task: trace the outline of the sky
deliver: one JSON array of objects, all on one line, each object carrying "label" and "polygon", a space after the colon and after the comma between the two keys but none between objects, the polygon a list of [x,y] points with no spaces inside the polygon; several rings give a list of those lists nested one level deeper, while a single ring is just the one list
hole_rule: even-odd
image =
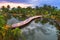
[{"label": "sky", "polygon": [[[60,0],[0,0],[0,5],[3,5],[3,2],[5,4],[6,3],[10,5],[11,5],[12,8],[12,5],[16,6],[17,4],[18,7],[18,3],[21,7],[26,6],[24,7],[33,6],[31,7],[39,6],[43,6],[45,4],[54,6],[60,8]],[[16,5],[14,5],[15,3]],[[22,4],[24,5],[21,5]]]}]

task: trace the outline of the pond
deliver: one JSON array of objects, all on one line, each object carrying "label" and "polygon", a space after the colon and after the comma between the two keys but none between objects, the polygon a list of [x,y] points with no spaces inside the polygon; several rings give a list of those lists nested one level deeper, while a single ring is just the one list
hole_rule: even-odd
[{"label": "pond", "polygon": [[[56,23],[49,19],[39,18],[39,19],[36,19],[32,21],[27,25],[24,28],[21,29],[23,33],[23,35],[26,40],[58,40],[58,35],[57,34],[58,34],[58,29],[56,28]],[[7,23],[9,25],[13,24],[14,23],[16,22],[17,23],[17,22],[20,22],[14,18],[11,19],[9,20],[9,19]],[[15,21],[14,20],[15,20]],[[13,21],[14,21],[14,22]]]},{"label": "pond", "polygon": [[23,34],[26,39],[27,40],[58,40],[58,35],[57,37],[58,32],[56,31],[58,31],[55,25],[54,24],[56,23],[53,23],[47,20],[43,19],[37,19],[39,20],[35,20],[33,21],[24,28],[22,30]]}]

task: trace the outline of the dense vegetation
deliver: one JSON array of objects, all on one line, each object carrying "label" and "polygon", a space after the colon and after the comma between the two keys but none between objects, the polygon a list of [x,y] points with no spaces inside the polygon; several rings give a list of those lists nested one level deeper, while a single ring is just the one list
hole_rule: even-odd
[{"label": "dense vegetation", "polygon": [[[10,8],[10,6],[8,4],[7,7],[3,6],[2,7],[0,10],[0,40],[10,40],[8,39],[13,40],[18,40],[18,39],[21,35],[22,36],[21,30],[18,28],[17,28],[13,30],[12,30],[9,28],[8,27],[10,26],[6,25],[7,20],[11,18],[11,16],[12,16],[19,19],[20,20],[24,20],[29,17],[31,16],[40,15],[41,15],[46,18],[57,20],[59,23],[60,21],[59,22],[60,18],[60,9],[59,9],[56,7],[49,5],[45,5],[41,7],[36,6],[35,8],[29,7],[25,8],[21,8],[19,5],[17,8],[13,7],[15,8]],[[19,35],[20,35],[20,36],[19,36]]]},{"label": "dense vegetation", "polygon": [[[12,16],[13,16],[20,19],[21,18],[23,20],[31,16],[40,15],[46,15],[46,17],[56,19],[59,19],[60,17],[60,9],[56,9],[58,8],[50,5],[45,5],[41,7],[36,6],[35,8],[29,7],[25,8],[21,8],[19,5],[16,9],[15,7],[10,9],[10,8],[9,4],[7,7],[3,6],[2,7],[0,10],[0,13],[4,15],[6,18],[6,20],[10,18]],[[23,19],[23,17],[24,17],[24,18]],[[53,17],[54,17],[55,18],[53,18]]]},{"label": "dense vegetation", "polygon": [[[20,36],[22,40],[24,40],[21,30],[19,28],[13,29],[12,31],[11,28],[10,29],[8,25],[6,25],[6,21],[4,19],[6,18],[3,15],[0,15],[0,40],[19,40]],[[23,38],[23,39],[22,38]]]}]

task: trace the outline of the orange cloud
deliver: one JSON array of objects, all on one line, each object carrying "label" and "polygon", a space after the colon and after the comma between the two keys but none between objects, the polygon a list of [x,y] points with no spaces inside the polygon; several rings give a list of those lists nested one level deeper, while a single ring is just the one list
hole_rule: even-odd
[{"label": "orange cloud", "polygon": [[23,8],[25,8],[31,6],[32,8],[32,4],[30,4],[18,3],[6,2],[1,2],[0,5],[0,9],[4,4],[5,8],[8,4],[9,6],[10,4],[11,8],[19,6]]}]

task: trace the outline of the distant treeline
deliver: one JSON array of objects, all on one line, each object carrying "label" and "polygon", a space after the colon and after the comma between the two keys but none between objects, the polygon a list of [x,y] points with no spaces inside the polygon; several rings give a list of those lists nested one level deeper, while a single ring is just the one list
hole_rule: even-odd
[{"label": "distant treeline", "polygon": [[53,19],[60,18],[60,9],[59,9],[56,7],[49,5],[45,5],[47,4],[44,5],[41,7],[36,6],[35,8],[29,7],[25,8],[21,8],[19,5],[16,9],[15,7],[11,8],[10,9],[10,5],[7,5],[7,7],[3,6],[1,7],[0,12],[2,14],[6,17],[8,18],[12,18],[10,17],[13,16],[19,19],[20,19],[20,18],[24,20],[25,19],[31,16],[40,15],[48,15],[44,17],[51,18],[52,16]]}]

